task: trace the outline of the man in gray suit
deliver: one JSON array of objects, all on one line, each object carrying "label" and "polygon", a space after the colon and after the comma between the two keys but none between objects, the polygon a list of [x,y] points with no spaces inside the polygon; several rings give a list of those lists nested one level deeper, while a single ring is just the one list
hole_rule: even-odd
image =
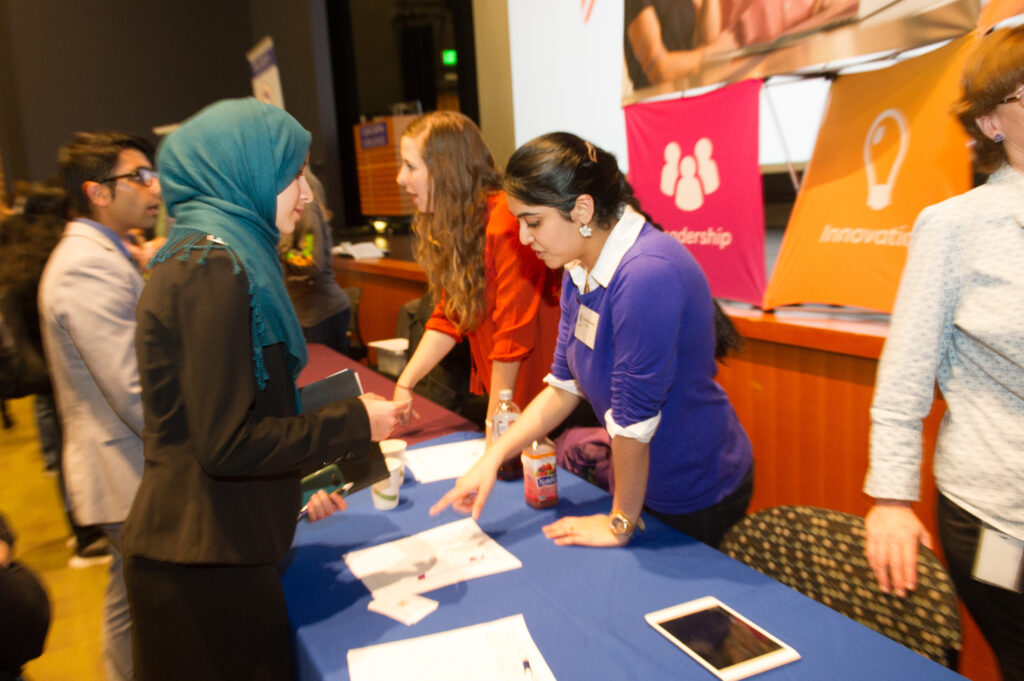
[{"label": "man in gray suit", "polygon": [[113,557],[104,607],[103,658],[110,681],[132,678],[130,630],[131,621],[123,579],[120,528],[128,513],[140,481],[143,464],[141,393],[135,351],[135,309],[144,283],[125,238],[131,228],[147,230],[155,224],[161,201],[160,185],[153,167],[153,148],[143,139],[118,133],[79,133],[58,152],[58,168],[68,194],[71,218],[41,277],[39,304],[43,337],[63,432],[63,467],[72,513],[79,524],[101,526],[109,541]]}]

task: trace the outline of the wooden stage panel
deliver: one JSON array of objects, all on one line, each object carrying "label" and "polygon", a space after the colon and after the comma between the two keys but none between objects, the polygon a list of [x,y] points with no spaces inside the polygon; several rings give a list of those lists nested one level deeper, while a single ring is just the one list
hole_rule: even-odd
[{"label": "wooden stage panel", "polygon": [[[746,338],[742,351],[720,366],[718,380],[726,391],[753,443],[757,468],[753,509],[792,503],[822,506],[862,515],[870,508],[870,499],[860,491],[868,461],[869,411],[877,362],[863,358]],[[925,425],[926,447],[932,448],[943,406],[939,401]],[[927,496],[934,487],[928,460],[923,481],[926,505],[935,498]]]},{"label": "wooden stage panel", "polygon": [[360,260],[336,257],[333,264],[336,280],[343,287],[356,286],[362,290],[358,313],[358,327],[363,343],[395,337],[398,313],[406,302],[422,296],[426,291],[426,277],[422,268],[417,263],[384,258]]}]

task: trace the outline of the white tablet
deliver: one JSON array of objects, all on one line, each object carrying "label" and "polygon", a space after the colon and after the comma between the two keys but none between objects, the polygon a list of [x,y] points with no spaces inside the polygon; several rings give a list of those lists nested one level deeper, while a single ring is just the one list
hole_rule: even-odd
[{"label": "white tablet", "polygon": [[685,652],[723,681],[736,681],[799,659],[800,655],[792,648],[713,597],[708,596],[644,615],[647,622]]}]

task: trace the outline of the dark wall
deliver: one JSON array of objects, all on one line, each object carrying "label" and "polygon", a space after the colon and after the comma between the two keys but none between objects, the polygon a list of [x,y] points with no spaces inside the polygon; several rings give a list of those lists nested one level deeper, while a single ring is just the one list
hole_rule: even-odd
[{"label": "dark wall", "polygon": [[351,43],[355,69],[358,76],[358,113],[368,116],[388,114],[392,103],[404,101],[400,59],[400,47],[394,21],[399,10],[397,0],[348,0],[352,26]]},{"label": "dark wall", "polygon": [[339,216],[345,215],[345,200],[342,194],[343,175],[339,165],[339,149],[330,52],[330,39],[324,0],[248,0],[251,16],[251,42],[254,43],[268,35],[272,37],[281,80],[285,107],[301,124],[314,134],[310,154],[310,165],[316,171],[324,186],[330,208]]},{"label": "dark wall", "polygon": [[[77,130],[110,129],[139,133],[156,141],[152,128],[180,121],[217,99],[250,95],[252,91],[246,52],[267,34],[273,37],[286,108],[313,134],[311,165],[319,172],[338,226],[361,222],[351,129],[361,114],[386,113],[391,103],[404,100],[415,84],[405,83],[399,60],[399,27],[411,16],[425,16],[431,23],[450,8],[469,7],[468,1],[434,0],[178,0],[174,3],[119,0],[0,0],[0,142],[8,191],[17,179],[40,180],[53,174],[57,148]],[[437,39],[447,48],[460,27],[445,19]],[[475,88],[464,104],[467,114],[476,115]],[[460,55],[472,64],[472,46],[460,45]],[[460,63],[460,81],[475,82]],[[461,32],[463,43],[473,39]]]},{"label": "dark wall", "polygon": [[134,132],[154,139],[152,127],[180,121],[215,99],[251,94],[251,88],[245,52],[252,44],[249,0],[180,0],[174,3],[144,3],[121,0],[0,0],[0,132],[7,179],[44,179],[53,173],[56,149],[77,130],[112,129]]}]

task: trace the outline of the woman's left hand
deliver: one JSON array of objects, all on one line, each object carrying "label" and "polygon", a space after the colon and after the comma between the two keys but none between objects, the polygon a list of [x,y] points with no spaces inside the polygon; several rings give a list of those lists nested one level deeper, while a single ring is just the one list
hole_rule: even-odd
[{"label": "woman's left hand", "polygon": [[553,540],[558,545],[578,545],[598,547],[615,547],[624,545],[630,540],[628,536],[620,537],[613,534],[609,526],[609,516],[604,514],[597,514],[583,517],[564,517],[542,528],[546,537]]},{"label": "woman's left hand", "polygon": [[323,519],[331,515],[336,511],[344,511],[347,507],[347,501],[338,493],[334,493],[328,494],[325,490],[321,489],[312,495],[307,505],[307,510],[308,514],[307,518],[309,522],[315,522]]}]

